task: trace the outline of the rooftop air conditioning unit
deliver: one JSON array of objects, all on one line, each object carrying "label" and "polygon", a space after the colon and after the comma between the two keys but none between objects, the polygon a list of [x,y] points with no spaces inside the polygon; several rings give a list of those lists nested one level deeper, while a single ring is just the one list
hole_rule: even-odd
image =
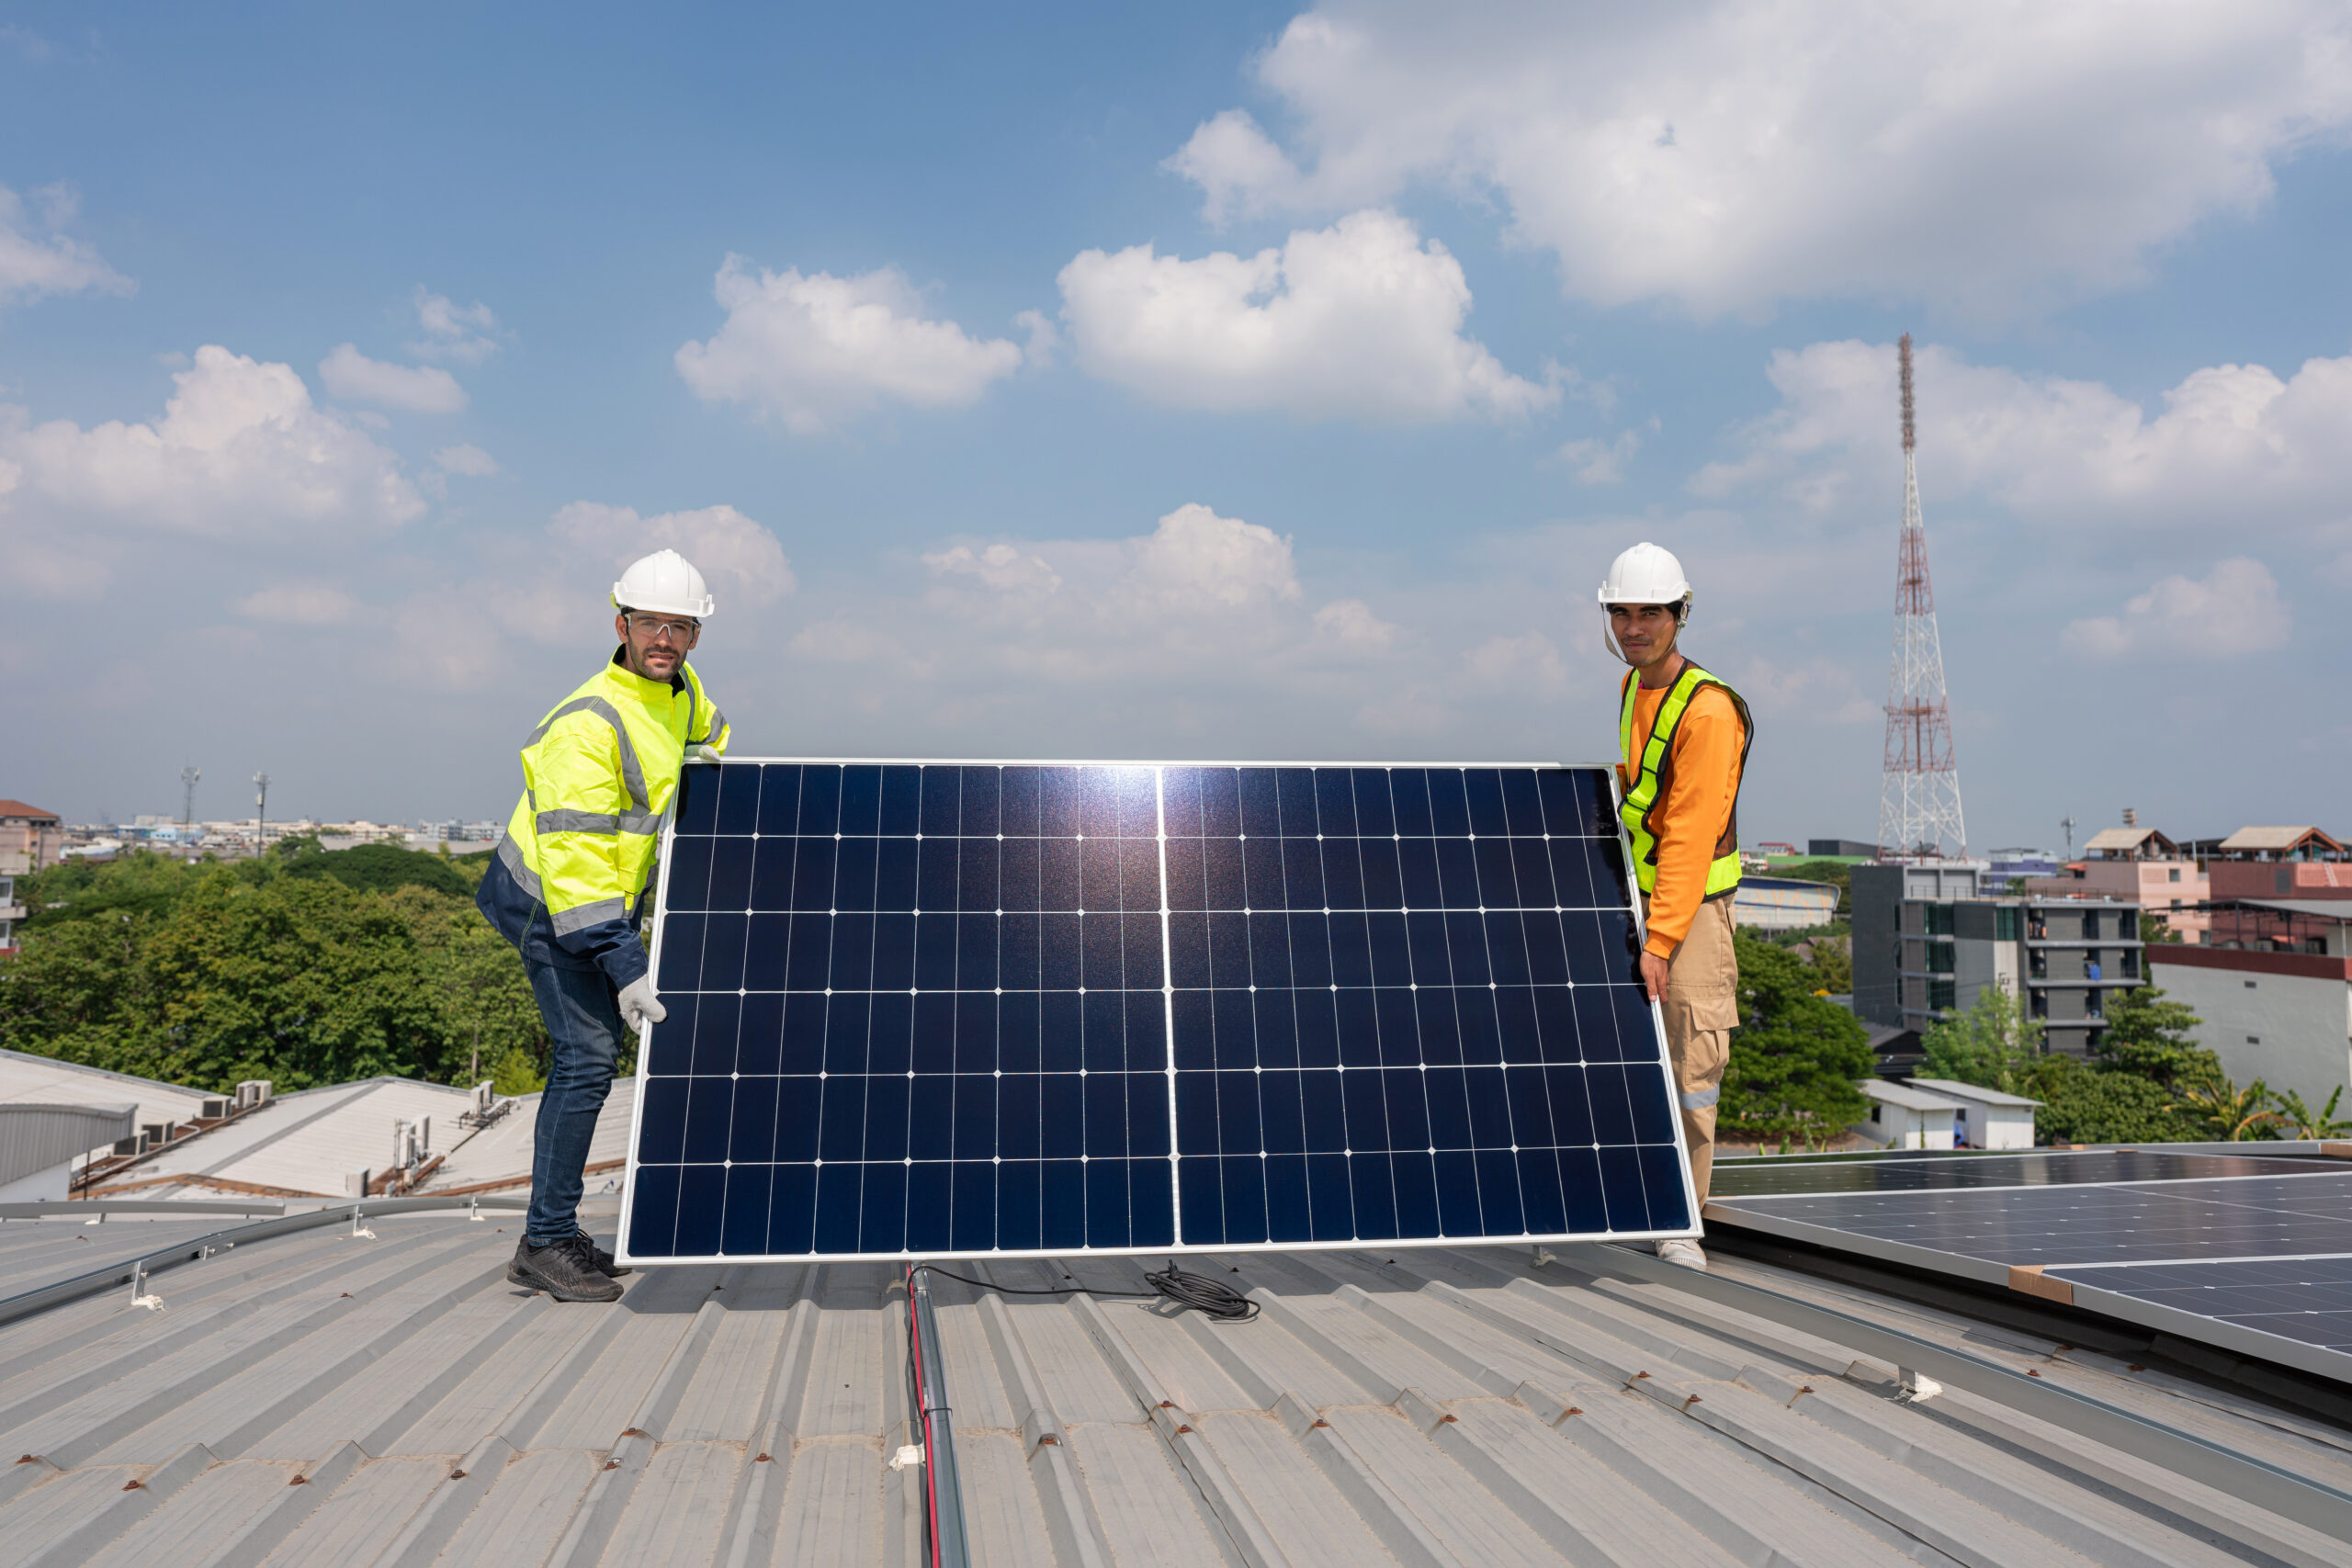
[{"label": "rooftop air conditioning unit", "polygon": [[345,1181],[346,1195],[356,1198],[363,1198],[368,1195],[368,1190],[372,1179],[372,1171],[364,1167],[346,1173]]},{"label": "rooftop air conditioning unit", "polygon": [[234,1102],[228,1097],[209,1097],[202,1100],[199,1114],[202,1119],[214,1120],[225,1118],[230,1114]]},{"label": "rooftop air conditioning unit", "polygon": [[141,1123],[141,1132],[150,1146],[160,1145],[170,1141],[173,1134],[173,1125],[168,1122]]},{"label": "rooftop air conditioning unit", "polygon": [[421,1161],[431,1156],[431,1115],[424,1115],[415,1120],[416,1158]]},{"label": "rooftop air conditioning unit", "polygon": [[142,1152],[144,1145],[143,1134],[136,1134],[116,1141],[113,1146],[113,1154],[117,1156],[131,1156]]},{"label": "rooftop air conditioning unit", "polygon": [[239,1083],[236,1091],[236,1103],[240,1109],[266,1102],[272,1098],[273,1080],[243,1080]]},{"label": "rooftop air conditioning unit", "polygon": [[472,1093],[472,1110],[478,1115],[486,1115],[491,1109],[494,1099],[493,1080],[484,1080],[474,1087]]}]

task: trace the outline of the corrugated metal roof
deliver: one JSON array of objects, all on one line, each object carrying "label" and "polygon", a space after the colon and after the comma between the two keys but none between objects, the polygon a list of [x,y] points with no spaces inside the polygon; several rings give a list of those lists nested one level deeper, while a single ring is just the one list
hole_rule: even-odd
[{"label": "corrugated metal roof", "polygon": [[84,1104],[136,1103],[141,1122],[181,1122],[197,1116],[207,1095],[197,1089],[19,1052],[0,1049],[0,1100],[35,1103]]},{"label": "corrugated metal roof", "polygon": [[72,1162],[90,1151],[134,1134],[137,1107],[131,1103],[103,1105],[49,1102],[0,1102],[0,1186]]},{"label": "corrugated metal roof", "polygon": [[[1119,1296],[1008,1296],[939,1279],[940,1325],[975,1562],[1027,1564],[1362,1563],[2152,1563],[2342,1562],[2344,1542],[1993,1401],[1954,1391],[1915,1404],[1853,1349],[1637,1277],[1606,1248],[1573,1248],[1540,1268],[1521,1249],[1247,1256],[1234,1276],[1265,1308],[1260,1321],[1234,1325]],[[277,1564],[914,1562],[921,1550],[920,1470],[888,1463],[910,1437],[904,1297],[896,1268],[850,1265],[648,1270],[611,1306],[560,1305],[503,1280],[514,1220],[405,1215],[373,1219],[374,1241],[311,1230],[162,1275],[163,1310],[141,1310],[117,1291],[0,1328],[0,1427],[29,1459],[0,1472],[0,1535],[18,1561]],[[1962,1348],[2339,1487],[2352,1483],[2352,1439],[2327,1423],[2018,1332],[1721,1258],[1718,1269]],[[956,1266],[1004,1286],[1145,1290],[1136,1262]]]},{"label": "corrugated metal roof", "polygon": [[94,1205],[88,1217],[74,1214],[0,1219],[0,1277],[6,1295],[13,1296],[220,1230],[237,1223],[216,1213],[186,1214],[105,1214]]},{"label": "corrugated metal roof", "polygon": [[1945,1095],[1911,1088],[1907,1085],[1874,1077],[1858,1080],[1856,1087],[1869,1098],[1906,1109],[1933,1111],[1960,1109],[1961,1103]]},{"label": "corrugated metal roof", "polygon": [[1973,1101],[1991,1106],[2030,1107],[2043,1103],[2038,1100],[1949,1079],[1914,1077],[1909,1082],[1937,1095],[1966,1101]]},{"label": "corrugated metal roof", "polygon": [[[527,1184],[532,1164],[532,1141],[539,1095],[522,1096],[492,1125],[475,1130],[459,1125],[472,1098],[463,1089],[409,1079],[380,1077],[279,1096],[230,1122],[180,1141],[108,1179],[103,1190],[146,1198],[201,1198],[245,1189],[339,1200],[345,1195],[347,1173],[365,1167],[380,1176],[391,1164],[395,1122],[430,1116],[432,1153],[442,1157],[421,1190],[469,1187],[492,1190]],[[599,1117],[590,1153],[588,1191],[617,1191],[635,1086],[633,1077],[616,1080]]]}]

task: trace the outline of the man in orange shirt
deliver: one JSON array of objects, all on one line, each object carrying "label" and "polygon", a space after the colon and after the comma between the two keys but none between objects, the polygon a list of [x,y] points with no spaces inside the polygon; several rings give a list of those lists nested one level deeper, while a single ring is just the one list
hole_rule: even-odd
[{"label": "man in orange shirt", "polygon": [[[1735,809],[1753,726],[1746,704],[1728,685],[1685,657],[1677,645],[1691,603],[1691,590],[1674,555],[1646,541],[1619,555],[1600,592],[1613,645],[1631,668],[1621,690],[1621,818],[1631,840],[1636,879],[1646,904],[1646,937],[1638,969],[1651,999],[1661,1001],[1698,1202],[1704,1206],[1711,1176],[1717,1105],[1732,1029],[1739,1023],[1731,899],[1740,879]],[[1705,1255],[1695,1242],[1676,1239],[1658,1243],[1659,1258],[1703,1270]]]}]

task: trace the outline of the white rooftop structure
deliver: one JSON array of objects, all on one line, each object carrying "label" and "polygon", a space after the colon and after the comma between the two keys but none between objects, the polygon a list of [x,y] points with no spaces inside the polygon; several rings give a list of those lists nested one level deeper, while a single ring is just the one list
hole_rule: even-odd
[{"label": "white rooftop structure", "polygon": [[1964,1109],[1963,1102],[1944,1095],[1878,1078],[1861,1079],[1857,1086],[1873,1103],[1867,1120],[1854,1124],[1851,1131],[1870,1141],[1897,1148],[1950,1150],[1955,1147],[1957,1135],[1956,1113]]},{"label": "white rooftop structure", "polygon": [[2030,1149],[2034,1145],[2036,1100],[1953,1080],[1913,1077],[1912,1087],[1960,1102],[1962,1108],[1955,1117],[1955,1136],[1958,1145],[1982,1149]]},{"label": "white rooftop structure", "polygon": [[[458,1188],[507,1195],[528,1189],[538,1094],[516,1098],[486,1127],[460,1124],[476,1102],[468,1089],[409,1079],[380,1077],[277,1096],[233,1122],[180,1140],[98,1181],[95,1196],[140,1199],[306,1198],[341,1200],[350,1195],[355,1173],[366,1169],[379,1189],[395,1163],[397,1125],[430,1122],[415,1191],[446,1191]],[[633,1079],[619,1079],[600,1115],[589,1158],[588,1192],[618,1191],[635,1085]]]},{"label": "white rooftop structure", "polygon": [[201,1090],[10,1050],[0,1050],[0,1102],[74,1105],[134,1103],[139,1123],[181,1123],[198,1117],[206,1100],[217,1098]]}]

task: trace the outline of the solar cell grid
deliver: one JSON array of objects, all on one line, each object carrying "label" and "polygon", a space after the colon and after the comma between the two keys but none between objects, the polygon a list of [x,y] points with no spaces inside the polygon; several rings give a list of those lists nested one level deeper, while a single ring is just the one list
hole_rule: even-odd
[{"label": "solar cell grid", "polygon": [[775,763],[688,769],[665,857],[654,973],[671,1015],[646,1044],[626,1245],[632,1258],[933,1255],[1688,1230],[1687,1192],[1653,1011],[1632,981],[1633,930],[1605,779],[1596,770]]}]

